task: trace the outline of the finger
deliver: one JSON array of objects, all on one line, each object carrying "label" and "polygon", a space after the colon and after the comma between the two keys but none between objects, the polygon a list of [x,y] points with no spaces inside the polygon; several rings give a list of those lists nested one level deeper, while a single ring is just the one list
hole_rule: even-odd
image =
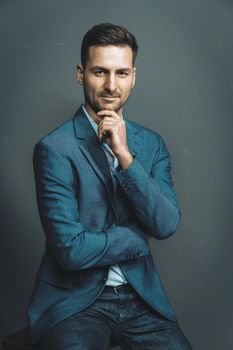
[{"label": "finger", "polygon": [[110,126],[103,126],[99,128],[98,133],[99,139],[102,140],[107,138],[111,138],[112,132],[112,127]]},{"label": "finger", "polygon": [[102,140],[106,138],[110,138],[113,136],[111,135],[117,134],[119,133],[117,129],[114,126],[110,125],[106,125],[102,127],[99,130],[99,139]]},{"label": "finger", "polygon": [[100,128],[103,125],[119,125],[121,122],[121,120],[118,120],[117,118],[117,120],[110,117],[106,117],[102,120],[100,120],[102,121],[98,124]]},{"label": "finger", "polygon": [[99,123],[98,129],[100,137],[101,135],[102,137],[104,133],[110,130],[110,128],[114,127],[113,126],[108,124],[102,124],[100,125]]},{"label": "finger", "polygon": [[122,119],[116,112],[109,110],[104,110],[97,112],[97,115],[101,117],[107,116],[112,118],[121,119]]}]

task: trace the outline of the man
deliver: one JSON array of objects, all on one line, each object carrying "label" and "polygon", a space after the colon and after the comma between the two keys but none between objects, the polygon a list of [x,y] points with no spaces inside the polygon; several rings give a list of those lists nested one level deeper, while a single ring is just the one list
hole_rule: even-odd
[{"label": "man", "polygon": [[81,64],[77,66],[77,79],[84,89],[85,104],[80,107],[75,116],[46,136],[34,148],[34,166],[39,213],[46,238],[46,249],[37,275],[37,279],[28,311],[29,329],[32,342],[40,341],[42,349],[55,350],[85,350],[104,350],[109,348],[109,344],[119,344],[122,349],[191,349],[190,345],[180,329],[154,266],[148,243],[148,237],[163,239],[174,233],[180,221],[180,213],[170,174],[170,157],[162,139],[158,134],[130,121],[123,117],[123,108],[135,84],[137,44],[133,35],[125,28],[107,23],[92,27],[84,36],[81,51]]}]

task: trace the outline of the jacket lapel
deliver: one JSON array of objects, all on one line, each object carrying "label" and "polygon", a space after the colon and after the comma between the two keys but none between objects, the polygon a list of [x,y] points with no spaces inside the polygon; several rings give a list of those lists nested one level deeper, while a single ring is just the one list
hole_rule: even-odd
[{"label": "jacket lapel", "polygon": [[[108,161],[94,130],[84,112],[81,106],[73,118],[75,134],[79,141],[78,146],[93,169],[102,181],[105,187],[117,219],[117,213],[115,205],[114,192],[114,188],[112,176],[109,167]],[[130,152],[134,156],[138,155],[140,143],[138,141],[137,134],[137,130],[132,123],[125,119],[126,121],[127,137],[127,141]]]}]

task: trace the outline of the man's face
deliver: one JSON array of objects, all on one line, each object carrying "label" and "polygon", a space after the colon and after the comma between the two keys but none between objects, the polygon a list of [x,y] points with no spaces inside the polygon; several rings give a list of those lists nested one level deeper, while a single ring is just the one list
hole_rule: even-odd
[{"label": "man's face", "polygon": [[102,110],[112,110],[121,115],[122,111],[122,108],[126,102],[130,94],[135,82],[135,69],[133,66],[133,54],[131,48],[128,46],[112,46],[90,46],[89,51],[88,60],[85,69],[80,65],[78,65],[78,81],[84,86],[85,106],[90,114],[96,113]]}]

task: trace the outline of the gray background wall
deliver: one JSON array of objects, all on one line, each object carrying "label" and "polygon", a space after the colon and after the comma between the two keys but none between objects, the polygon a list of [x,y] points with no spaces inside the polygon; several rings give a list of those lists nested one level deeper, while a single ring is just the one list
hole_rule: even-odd
[{"label": "gray background wall", "polygon": [[0,7],[1,110],[0,137],[1,163],[0,180],[1,212],[1,229],[0,262],[1,289],[0,334],[12,333],[25,326],[27,307],[44,244],[44,238],[37,212],[32,165],[32,153],[34,144],[44,135],[61,123],[71,117],[82,101],[82,91],[75,79],[75,68],[79,60],[81,37],[92,25],[105,21],[125,25],[137,36],[140,48],[137,64],[137,84],[125,112],[129,118],[139,122],[163,135],[173,159],[173,176],[183,215],[183,219],[177,234],[168,240],[151,242],[154,256],[162,278],[183,329],[196,350],[229,350],[233,348],[232,299],[233,292],[232,269],[233,264],[232,249],[233,244],[232,231],[232,170],[233,54],[233,1],[210,0],[156,0],[152,1],[124,0],[113,1],[67,0],[1,0]]}]

